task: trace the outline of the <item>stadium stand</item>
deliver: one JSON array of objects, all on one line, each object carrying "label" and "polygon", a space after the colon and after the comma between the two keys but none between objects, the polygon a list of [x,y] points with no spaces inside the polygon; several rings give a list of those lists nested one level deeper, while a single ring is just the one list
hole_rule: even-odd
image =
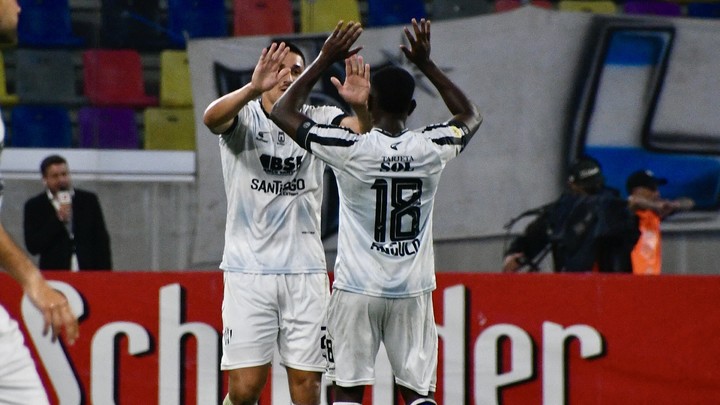
[{"label": "stadium stand", "polygon": [[83,39],[75,36],[72,31],[71,18],[71,10],[67,0],[22,0],[18,2],[22,10],[18,22],[18,45],[29,47],[78,47],[86,44]]},{"label": "stadium stand", "polygon": [[0,52],[0,106],[12,106],[18,103],[19,99],[18,94],[11,93],[8,89],[8,79],[6,75],[5,64],[3,54],[4,53]]},{"label": "stadium stand", "polygon": [[145,135],[144,144],[144,149],[149,150],[195,150],[195,128],[193,112],[192,108],[152,108],[145,109],[144,114]]},{"label": "stadium stand", "polygon": [[17,71],[22,72],[16,79],[16,92],[21,102],[25,104],[33,103],[46,104],[53,104],[80,105],[87,100],[76,92],[76,77],[72,51],[60,49],[45,50],[31,49],[18,49],[15,54]]},{"label": "stadium stand", "polygon": [[[382,26],[407,23],[410,17],[427,17],[434,20],[460,18],[492,12],[511,10],[528,4],[563,11],[584,11],[601,14],[647,14],[667,16],[681,15],[700,18],[717,18],[720,14],[720,3],[700,0],[652,1],[567,0],[246,0],[18,0],[22,8],[19,31],[19,47],[0,53],[0,103],[8,128],[12,128],[12,107],[16,105],[43,104],[61,105],[68,110],[78,147],[109,147],[113,142],[90,141],[82,135],[80,126],[91,120],[106,122],[94,116],[89,107],[116,107],[133,108],[139,146],[145,145],[145,108],[186,109],[192,107],[192,95],[185,48],[187,39],[214,37],[328,32],[339,19],[360,21],[366,26]],[[154,118],[159,112],[146,115]]]},{"label": "stadium stand", "polygon": [[135,118],[135,112],[132,108],[118,107],[103,107],[85,106],[78,111],[78,118],[79,135],[78,144],[80,148],[103,149],[139,149],[140,141],[138,129]]},{"label": "stadium stand", "polygon": [[158,104],[158,98],[145,93],[142,62],[139,52],[132,50],[116,50],[95,49],[83,51],[83,66],[84,94],[93,105],[145,107]]},{"label": "stadium stand", "polygon": [[11,111],[11,130],[10,139],[5,141],[9,146],[20,147],[63,148],[70,148],[72,144],[72,128],[68,109],[61,106],[17,105]]},{"label": "stadium stand", "polygon": [[260,35],[283,34],[292,33],[295,31],[295,27],[292,2],[288,0],[269,0],[259,1],[233,0],[233,36],[239,36]]}]

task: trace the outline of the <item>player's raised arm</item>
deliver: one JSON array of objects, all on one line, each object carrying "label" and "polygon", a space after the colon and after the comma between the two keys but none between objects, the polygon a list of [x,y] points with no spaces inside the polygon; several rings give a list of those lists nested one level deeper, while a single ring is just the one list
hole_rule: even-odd
[{"label": "player's raised arm", "polygon": [[468,139],[476,132],[482,121],[482,117],[477,107],[449,77],[437,67],[430,57],[430,21],[422,18],[419,22],[412,18],[412,32],[405,26],[404,32],[409,42],[409,47],[401,44],[401,49],[405,55],[433,84],[437,89],[446,105],[453,115],[453,119],[464,123],[469,130]]},{"label": "player's raised arm", "polygon": [[204,124],[214,133],[219,134],[225,132],[232,124],[239,111],[250,101],[259,97],[262,93],[271,89],[276,85],[286,72],[279,69],[282,62],[290,49],[283,43],[273,43],[269,48],[263,49],[255,68],[250,82],[244,86],[215,100],[206,108],[203,118]]},{"label": "player's raised arm", "polygon": [[307,98],[313,86],[322,75],[325,70],[337,61],[343,60],[357,53],[360,49],[349,50],[363,32],[360,24],[355,22],[345,23],[341,20],[325,42],[318,56],[278,100],[273,107],[270,117],[282,130],[294,139],[301,124],[310,119],[299,111],[303,103]]}]

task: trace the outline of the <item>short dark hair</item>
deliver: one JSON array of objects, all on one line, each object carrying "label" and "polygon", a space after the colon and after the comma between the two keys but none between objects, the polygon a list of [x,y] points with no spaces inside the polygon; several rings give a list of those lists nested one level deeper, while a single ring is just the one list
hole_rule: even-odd
[{"label": "short dark hair", "polygon": [[412,103],[415,86],[415,81],[412,75],[404,69],[396,66],[388,66],[380,69],[372,76],[371,82],[371,86],[378,100],[376,101],[381,109],[389,113],[408,113]]},{"label": "short dark hair", "polygon": [[67,164],[67,163],[66,159],[59,155],[51,155],[47,157],[41,162],[40,169],[41,173],[44,177],[46,174],[46,172],[49,166],[57,164]]},{"label": "short dark hair", "polygon": [[[302,60],[304,65],[306,65],[307,64],[305,56],[302,50],[296,45],[290,42],[286,41],[281,41],[279,42],[284,42],[286,47],[289,48],[289,51],[296,54],[300,56]],[[268,51],[272,45],[272,44],[265,47]]]}]

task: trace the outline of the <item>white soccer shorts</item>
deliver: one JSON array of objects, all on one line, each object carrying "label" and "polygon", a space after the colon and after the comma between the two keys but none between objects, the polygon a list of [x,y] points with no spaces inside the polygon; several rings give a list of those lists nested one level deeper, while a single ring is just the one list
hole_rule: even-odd
[{"label": "white soccer shorts", "polygon": [[327,378],[340,386],[349,387],[375,384],[375,362],[381,341],[385,345],[396,383],[423,395],[436,390],[436,381],[438,338],[433,309],[431,292],[413,298],[380,298],[334,289],[328,312],[328,367]]},{"label": "white soccer shorts", "polygon": [[325,336],[325,322],[330,293],[327,273],[293,274],[250,274],[225,271],[224,276],[224,297],[222,307],[223,333],[223,352],[221,362],[221,370],[229,370],[264,365],[272,361],[276,344],[279,351],[282,365],[299,370],[323,372],[327,366],[321,344]]}]

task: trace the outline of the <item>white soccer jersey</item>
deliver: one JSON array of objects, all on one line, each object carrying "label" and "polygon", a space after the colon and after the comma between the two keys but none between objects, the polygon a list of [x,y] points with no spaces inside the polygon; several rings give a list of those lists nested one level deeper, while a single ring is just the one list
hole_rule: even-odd
[{"label": "white soccer jersey", "polygon": [[460,153],[469,138],[467,128],[459,123],[440,124],[415,131],[406,131],[394,137],[376,128],[364,135],[358,135],[345,129],[306,121],[298,132],[298,142],[314,155],[331,165],[337,178],[340,202],[338,253],[335,267],[333,288],[375,296],[395,298],[416,296],[435,289],[434,258],[432,232],[433,203],[441,173],[446,163]]},{"label": "white soccer jersey", "polygon": [[[301,148],[272,122],[262,108],[258,99],[249,103],[241,110],[233,127],[219,137],[222,167],[228,206],[225,235],[225,244],[221,268],[227,271],[274,274],[323,272],[327,271],[321,236],[320,215],[322,200],[322,181],[324,164]],[[303,106],[302,112],[322,123],[338,122],[344,115],[340,108]]]}]

